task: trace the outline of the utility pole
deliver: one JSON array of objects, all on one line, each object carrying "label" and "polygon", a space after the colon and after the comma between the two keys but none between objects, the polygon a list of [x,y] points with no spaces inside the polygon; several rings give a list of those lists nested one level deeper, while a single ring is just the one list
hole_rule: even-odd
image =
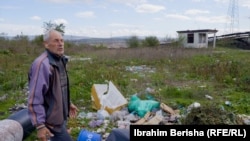
[{"label": "utility pole", "polygon": [[238,4],[238,0],[230,0],[229,6],[228,9],[228,18],[229,22],[228,20],[229,27],[227,28],[230,28],[225,30],[229,30],[230,33],[234,33],[235,31],[238,32],[239,30],[239,13]]}]

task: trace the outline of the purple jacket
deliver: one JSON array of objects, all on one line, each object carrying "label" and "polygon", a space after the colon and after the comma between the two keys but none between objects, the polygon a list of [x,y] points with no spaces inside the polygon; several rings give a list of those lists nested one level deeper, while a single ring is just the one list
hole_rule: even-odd
[{"label": "purple jacket", "polygon": [[[32,64],[28,75],[29,83],[28,109],[28,111],[32,124],[35,126],[42,124],[44,124],[50,127],[61,127],[66,119],[64,116],[62,91],[60,81],[59,69],[56,63],[57,60],[54,55],[47,50],[39,56]],[[68,75],[67,77],[67,87],[68,85],[67,100],[66,100],[69,110],[69,88]],[[65,65],[67,62],[66,56],[64,57]],[[66,111],[67,117],[69,112],[70,111]]]}]

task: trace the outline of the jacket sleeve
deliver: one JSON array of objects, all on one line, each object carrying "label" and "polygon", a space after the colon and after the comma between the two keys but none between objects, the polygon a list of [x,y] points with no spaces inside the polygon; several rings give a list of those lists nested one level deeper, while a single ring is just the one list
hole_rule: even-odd
[{"label": "jacket sleeve", "polygon": [[29,82],[29,88],[28,105],[28,109],[30,118],[33,125],[36,126],[42,124],[46,123],[45,122],[46,117],[44,105],[44,97],[47,92],[49,88],[49,79],[50,73],[49,64],[50,63],[46,62],[46,59],[42,60],[43,59],[37,59],[31,66],[28,76]]}]

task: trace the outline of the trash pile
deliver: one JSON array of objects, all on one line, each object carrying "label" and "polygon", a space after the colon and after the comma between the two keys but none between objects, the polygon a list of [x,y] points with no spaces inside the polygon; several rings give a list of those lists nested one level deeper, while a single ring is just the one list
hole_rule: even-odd
[{"label": "trash pile", "polygon": [[[148,96],[148,99],[141,99],[139,95],[135,94],[128,99],[124,98],[120,92],[110,80],[108,84],[93,84],[91,91],[92,107],[97,110],[94,112],[85,113],[83,112],[79,113],[78,118],[83,119],[89,119],[88,127],[97,130],[88,130],[88,131],[102,136],[102,141],[107,141],[111,139],[109,138],[114,138],[116,132],[121,132],[118,134],[123,134],[123,137],[129,138],[129,128],[131,124],[138,125],[168,125],[177,124],[180,117],[179,110],[175,110],[170,107],[164,103],[160,103],[151,96]],[[83,134],[79,134],[78,138],[82,138]],[[110,124],[115,125],[110,129]],[[87,129],[81,129],[85,131]],[[106,131],[110,130],[110,133]],[[119,131],[122,130],[122,132]]]},{"label": "trash pile", "polygon": [[[188,106],[185,111],[185,115],[181,115],[180,110],[172,108],[166,104],[155,100],[153,96],[147,96],[146,95],[147,99],[141,99],[140,95],[136,94],[132,95],[129,99],[125,99],[120,92],[110,80],[108,84],[94,84],[91,91],[91,96],[93,107],[98,112],[92,113],[79,113],[78,118],[85,118],[90,119],[88,126],[93,129],[98,129],[90,132],[100,135],[103,141],[109,141],[113,140],[117,138],[122,141],[129,141],[129,131],[130,125],[163,125],[198,124],[222,124],[226,125],[239,124],[243,124],[250,125],[250,116],[244,116],[232,115],[226,116],[230,113],[226,113],[223,109],[217,109],[214,107],[208,107],[204,108],[197,101]],[[111,130],[110,128],[110,124],[114,125]],[[220,119],[220,123],[216,123],[218,119]],[[208,111],[211,115],[206,115]],[[198,119],[199,122],[194,121]],[[199,116],[203,113],[201,117]]]},{"label": "trash pile", "polygon": [[[78,134],[77,141],[87,140],[91,138],[100,141],[110,141],[115,140],[119,137],[119,141],[129,141],[129,132],[130,125],[179,125],[183,124],[200,125],[209,124],[240,125],[250,125],[250,116],[246,115],[235,115],[231,113],[226,112],[222,106],[222,108],[207,106],[201,106],[201,103],[195,102],[190,105],[181,113],[179,109],[174,109],[169,106],[165,103],[157,101],[151,93],[155,93],[153,89],[147,88],[146,89],[147,94],[132,94],[129,98],[125,99],[120,92],[110,80],[107,84],[95,84],[92,86],[91,93],[92,106],[97,112],[87,112],[89,113],[81,112],[79,113],[77,118],[80,120],[88,121],[88,123],[83,123],[84,126]],[[20,114],[24,116],[28,107],[24,104],[20,104],[8,109],[12,112],[17,114],[13,114],[15,118]],[[32,127],[27,117],[23,116],[24,117],[19,119],[25,118],[23,125],[25,128],[25,136],[26,138],[33,129],[34,128],[26,128],[28,127]],[[205,97],[210,100],[214,100],[211,96],[207,95]],[[229,106],[231,105],[230,101],[226,101],[225,105]]]}]

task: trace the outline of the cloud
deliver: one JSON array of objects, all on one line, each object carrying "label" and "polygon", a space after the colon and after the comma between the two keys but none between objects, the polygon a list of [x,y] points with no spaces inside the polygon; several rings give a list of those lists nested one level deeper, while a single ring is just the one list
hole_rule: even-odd
[{"label": "cloud", "polygon": [[249,1],[244,1],[242,2],[242,6],[245,7],[250,8],[250,1],[248,0]]},{"label": "cloud", "polygon": [[38,26],[31,25],[27,25],[11,24],[0,24],[0,26],[1,32],[6,33],[8,34],[6,35],[12,36],[16,36],[17,34],[30,35],[38,35],[42,33],[42,28]]},{"label": "cloud", "polygon": [[44,1],[54,3],[67,3],[80,2],[84,2],[84,3],[88,2],[92,2],[94,0],[42,0]]},{"label": "cloud", "polygon": [[56,19],[52,21],[56,24],[62,24],[67,25],[68,24],[67,20],[63,19]]},{"label": "cloud", "polygon": [[114,27],[122,27],[131,28],[135,28],[139,26],[126,24],[116,23],[111,23],[113,24],[109,24],[109,26]]},{"label": "cloud", "polygon": [[13,10],[20,9],[20,7],[14,6],[0,6],[0,9],[7,10]]},{"label": "cloud", "polygon": [[230,1],[228,0],[214,0],[215,2],[228,3]]},{"label": "cloud", "polygon": [[205,0],[203,0],[191,0],[194,2],[201,2]]},{"label": "cloud", "polygon": [[130,6],[132,6],[140,4],[144,4],[148,1],[146,0],[108,0],[106,1],[112,2],[124,4]]},{"label": "cloud", "polygon": [[32,20],[39,21],[41,20],[41,17],[37,16],[33,16],[29,18]]},{"label": "cloud", "polygon": [[137,12],[142,13],[156,13],[162,10],[165,10],[165,7],[163,6],[148,4],[143,4],[141,5],[140,5],[135,8]]},{"label": "cloud", "polygon": [[90,11],[84,11],[86,12],[82,12],[76,13],[76,17],[85,18],[94,18],[95,16],[94,12]]},{"label": "cloud", "polygon": [[178,14],[168,14],[164,17],[170,18],[184,20],[190,20],[190,18],[186,16]]},{"label": "cloud", "polygon": [[226,23],[227,21],[227,17],[225,16],[221,16],[207,17],[202,17],[201,16],[193,18],[197,21],[207,23]]},{"label": "cloud", "polygon": [[187,10],[185,13],[185,14],[190,15],[204,14],[209,14],[210,12],[205,10],[193,9],[189,9],[191,10]]}]

